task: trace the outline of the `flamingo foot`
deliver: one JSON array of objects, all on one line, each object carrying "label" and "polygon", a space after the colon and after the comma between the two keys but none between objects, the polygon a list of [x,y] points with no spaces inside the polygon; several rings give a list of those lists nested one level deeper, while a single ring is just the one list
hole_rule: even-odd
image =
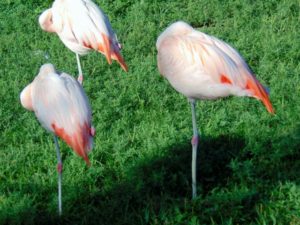
[{"label": "flamingo foot", "polygon": [[122,46],[119,42],[118,45],[119,50],[123,49],[122,48]]},{"label": "flamingo foot", "polygon": [[82,85],[83,83],[83,76],[84,75],[80,74],[77,79],[80,84]]},{"label": "flamingo foot", "polygon": [[191,140],[191,143],[193,146],[197,146],[199,142],[199,135],[194,135]]},{"label": "flamingo foot", "polygon": [[62,163],[58,163],[57,166],[57,170],[59,174],[61,174],[63,169],[63,167]]},{"label": "flamingo foot", "polygon": [[94,127],[91,127],[90,132],[91,136],[93,136],[94,138],[96,131]]}]

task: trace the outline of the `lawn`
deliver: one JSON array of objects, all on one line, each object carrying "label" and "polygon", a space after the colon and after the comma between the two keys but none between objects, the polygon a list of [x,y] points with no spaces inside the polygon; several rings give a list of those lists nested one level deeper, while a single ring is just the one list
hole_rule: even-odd
[{"label": "lawn", "polygon": [[[115,61],[110,67],[102,55],[95,52],[81,58],[85,77],[84,86],[91,103],[93,112],[93,121],[96,131],[94,150],[89,154],[92,166],[88,168],[82,159],[73,153],[65,143],[60,141],[64,163],[63,182],[63,215],[60,219],[57,214],[57,180],[55,147],[52,136],[41,127],[34,115],[21,107],[18,94],[34,77],[43,63],[52,62],[58,70],[77,76],[76,56],[64,46],[56,35],[44,32],[38,26],[38,16],[53,3],[49,0],[0,0],[0,94],[1,98],[0,119],[0,224],[130,224],[300,224],[300,34],[300,0],[268,0],[264,1],[246,0],[191,0],[187,1],[175,0],[170,1],[156,0],[100,0],[96,1],[106,13],[123,46],[122,53],[130,70],[126,74]],[[261,103],[255,99],[233,97],[215,101],[199,101],[197,105],[198,125],[201,131],[198,161],[198,197],[192,201],[190,168],[191,160],[191,147],[190,140],[192,133],[190,107],[186,98],[174,91],[167,81],[159,74],[156,63],[156,38],[170,23],[183,19],[199,30],[223,39],[239,50],[262,83],[270,88],[270,97],[276,111],[276,115],[269,114]]]}]

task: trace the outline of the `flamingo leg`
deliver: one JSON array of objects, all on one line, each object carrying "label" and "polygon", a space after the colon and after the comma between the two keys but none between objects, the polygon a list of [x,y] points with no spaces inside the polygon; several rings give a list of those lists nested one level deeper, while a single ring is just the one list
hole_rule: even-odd
[{"label": "flamingo leg", "polygon": [[57,158],[58,162],[57,166],[58,176],[58,206],[59,216],[63,215],[62,214],[62,168],[63,166],[61,158],[60,151],[58,143],[58,140],[56,135],[54,135],[54,140],[56,148]]},{"label": "flamingo leg", "polygon": [[78,79],[77,77],[78,82],[82,85],[83,81],[83,75],[81,66],[79,54],[76,53],[76,57],[78,69]]},{"label": "flamingo leg", "polygon": [[197,127],[196,117],[196,113],[195,108],[196,102],[194,99],[190,99],[192,114],[193,133],[193,136],[191,141],[192,145],[192,196],[193,200],[197,195],[196,178],[196,166],[197,152],[199,137]]}]

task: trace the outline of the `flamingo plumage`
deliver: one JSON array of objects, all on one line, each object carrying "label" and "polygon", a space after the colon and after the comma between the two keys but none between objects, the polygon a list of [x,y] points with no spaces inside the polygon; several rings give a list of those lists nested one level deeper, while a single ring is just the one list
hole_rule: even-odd
[{"label": "flamingo plumage", "polygon": [[79,73],[79,80],[82,81],[82,73],[79,59],[79,55],[84,55],[93,50],[103,53],[110,65],[112,63],[112,59],[117,61],[123,69],[127,72],[128,68],[120,52],[121,46],[106,14],[91,0],[55,0],[51,8],[44,11],[39,18],[39,23],[42,29],[48,32],[52,32],[56,33],[64,44],[72,51],[76,53]]},{"label": "flamingo plumage", "polygon": [[56,135],[61,138],[80,156],[90,165],[90,162],[87,154],[92,148],[95,131],[91,123],[91,108],[87,97],[81,85],[71,76],[65,73],[61,73],[57,72],[52,64],[45,64],[40,69],[38,74],[31,83],[24,88],[20,95],[20,98],[22,106],[27,109],[34,112],[41,125],[48,131],[54,134],[58,161],[59,185],[59,211],[61,214],[61,182],[62,164]]},{"label": "flamingo plumage", "polygon": [[156,45],[158,53],[157,58],[159,71],[170,83],[177,91],[184,95],[190,100],[192,109],[193,136],[192,141],[193,150],[192,163],[192,176],[193,198],[196,196],[196,159],[198,143],[198,133],[196,124],[195,103],[196,99],[210,100],[230,96],[245,96],[257,98],[263,102],[268,112],[275,113],[271,103],[266,89],[262,86],[238,51],[223,41],[217,38],[196,30],[188,24],[182,21],[179,21],[172,24],[164,31],[160,35],[157,40]]}]

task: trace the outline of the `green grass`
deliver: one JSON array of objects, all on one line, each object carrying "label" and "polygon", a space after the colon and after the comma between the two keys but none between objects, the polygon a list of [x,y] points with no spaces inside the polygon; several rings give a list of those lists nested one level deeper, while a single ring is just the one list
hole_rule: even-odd
[{"label": "green grass", "polygon": [[[57,182],[55,149],[52,138],[39,124],[34,115],[21,107],[18,94],[34,77],[43,63],[51,62],[60,70],[75,75],[77,70],[75,55],[64,47],[56,35],[43,32],[38,26],[37,19],[40,13],[51,5],[51,0],[1,0],[0,7],[0,94],[1,98],[0,117],[0,224],[132,224],[300,224],[300,63],[300,5],[298,0],[268,0],[264,1],[242,0],[161,1],[135,0],[96,1],[108,15],[123,47],[122,53],[129,67],[129,73],[125,74],[115,62],[110,67],[102,55],[95,53],[82,57],[83,70],[85,75],[84,87],[90,99],[93,111],[93,122],[96,129],[95,146],[90,155],[92,166],[88,169],[83,160],[74,154],[64,143],[60,141],[64,163],[63,184],[63,200],[64,214],[60,220],[57,215]],[[190,139],[192,134],[190,108],[186,99],[171,88],[167,81],[159,75],[156,64],[156,38],[171,23],[179,19],[188,22],[198,29],[225,40],[238,49],[263,83],[271,89],[270,97],[277,115],[269,115],[262,104],[254,99],[234,97],[216,101],[204,101],[197,104],[199,126],[202,132],[198,161],[198,198],[191,202],[191,185],[190,172],[191,150]],[[49,60],[45,59],[45,54],[49,55]]]}]

